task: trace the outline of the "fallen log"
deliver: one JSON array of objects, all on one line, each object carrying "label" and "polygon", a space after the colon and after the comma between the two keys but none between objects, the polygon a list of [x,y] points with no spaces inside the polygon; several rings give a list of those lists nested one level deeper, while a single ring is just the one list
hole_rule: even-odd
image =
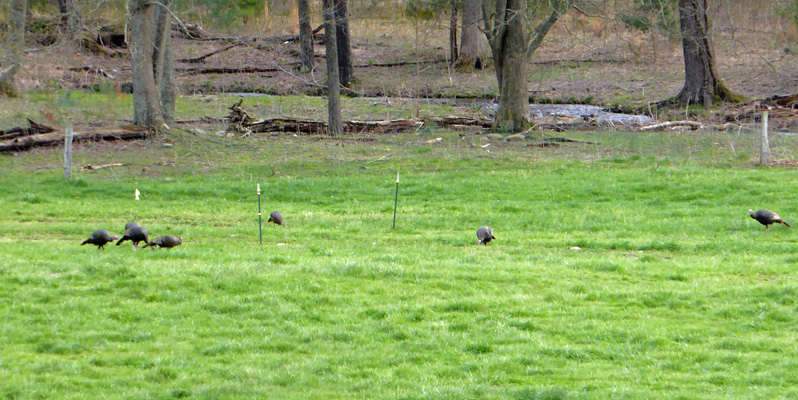
[{"label": "fallen log", "polygon": [[548,138],[542,138],[530,144],[527,144],[527,147],[559,147],[563,143],[591,144],[592,145],[601,145],[601,142],[591,141],[561,137],[550,137]]},{"label": "fallen log", "polygon": [[435,60],[430,60],[408,61],[392,62],[382,63],[378,63],[360,64],[354,65],[354,68],[359,68],[382,67],[392,67],[414,65],[432,64],[441,63],[447,63],[450,61],[446,59],[439,59]]},{"label": "fallen log", "polygon": [[101,68],[96,67],[92,66],[84,66],[80,67],[71,67],[67,70],[74,72],[83,72],[94,73],[101,76],[111,79],[115,79],[114,76],[108,73]]},{"label": "fallen log", "polygon": [[591,63],[602,64],[600,63],[617,64],[626,63],[630,60],[622,59],[617,59],[609,58],[607,59],[560,59],[540,61],[533,61],[532,64],[537,65],[552,66],[564,64],[574,64]]},{"label": "fallen log", "polygon": [[430,121],[442,126],[450,127],[453,126],[474,126],[484,128],[490,128],[493,124],[493,120],[489,118],[485,117],[473,118],[469,117],[453,116],[446,117],[433,119]]},{"label": "fallen log", "polygon": [[[227,131],[229,136],[234,133],[242,134],[242,138],[258,133],[288,133],[300,135],[321,135],[326,134],[328,130],[327,123],[323,121],[306,120],[293,118],[274,118],[255,120],[249,116],[242,106],[244,99],[240,100],[228,107],[232,112],[222,120],[228,123]],[[442,125],[464,125],[489,126],[492,122],[485,118],[476,119],[465,117],[448,117],[437,119],[429,119],[425,121],[414,119],[385,120],[377,121],[363,121],[353,120],[343,122],[343,134],[356,134],[371,133],[375,134],[390,133],[411,130],[417,130],[427,122]]]},{"label": "fallen log", "polygon": [[798,94],[783,96],[776,95],[768,98],[754,100],[737,106],[729,110],[724,117],[725,121],[738,123],[747,122],[759,122],[763,111],[768,111],[770,116],[772,126],[795,126],[798,122]]},{"label": "fallen log", "polygon": [[[132,126],[125,127],[97,129],[90,131],[77,132],[73,134],[73,141],[79,141],[120,140],[127,140],[144,139],[152,136],[154,132],[149,129]],[[64,142],[64,133],[45,133],[7,140],[0,142],[0,152],[15,152],[28,150],[34,147],[46,147],[62,145]]]},{"label": "fallen log", "polygon": [[646,126],[639,128],[640,131],[646,131],[662,129],[681,126],[685,126],[689,127],[694,130],[702,129],[704,125],[698,122],[684,120],[686,121],[672,121],[654,124]]},{"label": "fallen log", "polygon": [[[267,67],[243,66],[245,67],[192,67],[176,68],[175,71],[181,73],[201,75],[208,74],[239,74],[270,73],[285,71],[281,68]],[[391,67],[449,62],[444,59],[436,60],[408,61],[384,63],[360,64],[354,65],[353,68]],[[184,59],[179,61],[190,63],[202,61],[205,57],[215,54],[215,51],[206,55],[196,59]],[[238,45],[238,44],[218,50],[221,51],[227,50]],[[284,64],[290,66],[300,64],[297,62]],[[319,55],[319,57],[325,57],[325,55]]]},{"label": "fallen log", "polygon": [[[309,135],[316,134],[327,134],[327,123],[323,121],[303,120],[291,118],[272,118],[253,122],[244,126],[250,133],[289,133]],[[343,123],[343,130],[345,134],[380,133],[392,133],[409,130],[417,129],[423,125],[422,121],[409,119],[405,120],[369,121],[347,121]]]},{"label": "fallen log", "polygon": [[201,75],[206,74],[234,74],[263,73],[278,72],[283,71],[279,68],[248,67],[187,67],[185,68],[176,68],[176,72]]},{"label": "fallen log", "polygon": [[551,137],[549,138],[544,138],[540,140],[541,142],[554,143],[572,143],[589,144],[600,145],[601,142],[592,141],[576,139],[569,138],[563,137]]},{"label": "fallen log", "polygon": [[784,96],[775,95],[766,99],[761,102],[764,104],[766,104],[788,108],[798,108],[798,94],[794,94],[790,95]]},{"label": "fallen log", "polygon": [[29,126],[28,128],[18,127],[12,128],[8,130],[4,131],[0,130],[0,140],[7,140],[37,134],[54,132],[55,128],[45,125],[39,124],[34,121],[27,119]]},{"label": "fallen log", "polygon": [[109,163],[111,164],[97,165],[99,166],[89,165],[85,166],[80,169],[81,172],[93,172],[101,169],[117,167],[118,166],[124,166],[128,164],[122,163]]},{"label": "fallen log", "polygon": [[238,46],[238,43],[235,43],[213,51],[198,57],[192,58],[186,58],[177,60],[178,62],[193,63],[202,63],[205,59],[217,54],[224,52]]}]

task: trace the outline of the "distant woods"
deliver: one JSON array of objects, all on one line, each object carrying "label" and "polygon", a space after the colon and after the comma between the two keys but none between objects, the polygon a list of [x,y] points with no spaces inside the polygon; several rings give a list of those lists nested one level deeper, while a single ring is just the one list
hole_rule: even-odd
[{"label": "distant woods", "polygon": [[25,28],[27,0],[11,0],[8,10],[7,17],[7,31],[5,32],[2,44],[0,58],[0,96],[14,97],[18,97],[20,93],[19,85],[17,81],[17,73],[22,65],[22,56],[24,48]]},{"label": "distant woods", "polygon": [[[716,62],[712,39],[712,15],[732,3],[707,0],[610,0],[595,2],[568,0],[374,0],[357,2],[342,0],[319,1],[301,0],[128,0],[126,9],[120,8],[123,3],[98,0],[63,0],[29,3],[24,0],[1,0],[6,13],[0,58],[0,95],[19,95],[15,77],[23,66],[22,45],[25,41],[24,22],[47,14],[49,20],[34,21],[32,29],[57,29],[60,37],[79,38],[83,41],[103,37],[98,15],[101,8],[106,19],[115,21],[118,41],[126,38],[130,53],[134,100],[133,120],[137,124],[157,127],[174,119],[174,58],[171,46],[170,26],[176,26],[175,35],[188,31],[187,24],[206,25],[223,44],[185,62],[200,64],[232,48],[246,46],[259,51],[254,38],[269,40],[268,46],[289,49],[281,54],[294,59],[288,63],[257,59],[257,52],[252,51],[254,62],[231,69],[226,65],[206,69],[207,73],[264,73],[265,68],[289,72],[288,77],[317,88],[325,86],[333,91],[357,94],[357,79],[352,52],[363,48],[357,40],[374,32],[362,32],[370,26],[382,28],[387,20],[391,28],[399,30],[420,22],[431,28],[424,32],[413,32],[417,43],[432,43],[440,62],[449,61],[448,71],[467,73],[493,67],[496,79],[495,98],[498,102],[496,128],[513,132],[528,128],[531,70],[530,56],[544,43],[549,32],[565,21],[567,30],[592,25],[607,25],[621,29],[649,34],[665,35],[674,43],[681,42],[684,59],[677,59],[673,54],[654,51],[655,57],[669,57],[684,64],[684,86],[674,97],[651,99],[664,108],[694,105],[709,107],[720,103],[740,101],[741,97],[725,84],[715,67]],[[798,21],[798,2],[781,1],[772,3],[782,21]],[[313,50],[320,45],[321,23],[330,25],[322,32],[335,43],[326,42],[318,55]],[[328,56],[326,71],[319,75],[314,57]],[[395,62],[430,62],[418,52]],[[568,39],[578,44],[580,33],[567,31]],[[201,73],[199,68],[182,68],[183,73]],[[290,35],[281,36],[289,27],[299,28]],[[393,32],[379,33],[391,41]],[[325,10],[332,13],[333,19],[323,18]],[[326,72],[328,82],[317,82]],[[373,66],[376,61],[360,59]],[[735,30],[749,27],[731,27]]]}]

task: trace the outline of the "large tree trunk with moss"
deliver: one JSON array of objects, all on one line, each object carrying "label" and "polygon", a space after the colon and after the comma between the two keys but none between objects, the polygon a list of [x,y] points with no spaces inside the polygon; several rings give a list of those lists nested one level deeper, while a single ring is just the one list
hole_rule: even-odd
[{"label": "large tree trunk with moss", "polygon": [[351,50],[351,44],[349,28],[349,18],[347,8],[347,0],[335,0],[335,20],[337,46],[338,72],[341,85],[345,87],[349,86],[353,78],[353,66]]},{"label": "large tree trunk with moss", "polygon": [[8,9],[8,30],[4,41],[2,44],[2,55],[0,55],[0,96],[14,97],[18,97],[21,91],[17,77],[17,73],[21,67],[24,42],[27,0],[12,0]]},{"label": "large tree trunk with moss", "polygon": [[485,36],[482,32],[483,28],[481,6],[480,8],[481,0],[463,0],[462,22],[460,40],[461,40],[458,57],[455,66],[460,69],[465,70],[482,69],[487,67],[490,63],[490,57],[487,40]]},{"label": "large tree trunk with moss", "polygon": [[311,24],[311,20],[309,0],[297,0],[298,15],[299,23],[300,56],[301,68],[302,72],[309,72],[313,70],[314,66],[314,58],[313,35]]},{"label": "large tree trunk with moss", "polygon": [[709,33],[709,23],[707,15],[707,0],[679,0],[678,4],[683,48],[685,72],[685,85],[676,97],[662,103],[673,105],[702,104],[708,108],[716,102],[740,102],[742,98],[727,88],[717,76]]},{"label": "large tree trunk with moss", "polygon": [[338,58],[336,30],[335,0],[323,0],[323,6],[325,33],[326,61],[327,71],[328,107],[328,134],[334,137],[339,137],[342,133],[342,121],[340,101],[340,83],[338,67]]}]

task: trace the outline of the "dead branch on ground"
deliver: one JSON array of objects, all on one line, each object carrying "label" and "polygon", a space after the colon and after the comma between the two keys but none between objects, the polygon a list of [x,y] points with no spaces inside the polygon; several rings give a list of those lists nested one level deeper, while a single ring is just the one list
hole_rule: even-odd
[{"label": "dead branch on ground", "polygon": [[81,67],[70,67],[68,71],[79,72],[92,72],[102,76],[110,79],[114,79],[114,76],[106,72],[101,68],[96,67],[92,66],[83,66]]},{"label": "dead branch on ground", "polygon": [[28,119],[29,128],[17,127],[13,128],[4,131],[0,129],[0,140],[8,140],[31,135],[54,132],[55,128],[45,125],[39,124],[32,120]]},{"label": "dead branch on ground", "polygon": [[798,125],[798,94],[782,96],[777,95],[767,98],[754,100],[737,106],[729,110],[725,116],[725,121],[738,123],[745,122],[755,122],[759,120],[763,111],[768,111],[771,119],[771,124],[775,126],[793,126]]},{"label": "dead branch on ground", "polygon": [[85,166],[80,169],[81,172],[92,172],[103,169],[108,168],[110,168],[128,165],[125,163],[112,163],[108,164],[93,166],[95,165],[89,165]]},{"label": "dead branch on ground", "polygon": [[698,122],[684,120],[686,121],[672,121],[660,123],[649,125],[639,128],[640,131],[648,131],[664,129],[669,128],[686,126],[693,130],[696,130],[704,128],[704,125]]},{"label": "dead branch on ground", "polygon": [[193,63],[201,63],[206,59],[217,54],[224,52],[238,46],[240,43],[234,43],[219,49],[218,49],[198,57],[193,58],[189,58],[179,59],[178,62]]},{"label": "dead branch on ground", "polygon": [[[115,128],[104,128],[94,129],[89,131],[77,132],[73,133],[73,141],[79,141],[120,140],[131,140],[148,138],[153,136],[154,132],[148,129],[135,126],[126,126]],[[64,142],[64,134],[52,132],[48,133],[37,134],[6,140],[0,142],[0,152],[9,152],[24,151],[36,147],[45,147],[62,145]]]}]

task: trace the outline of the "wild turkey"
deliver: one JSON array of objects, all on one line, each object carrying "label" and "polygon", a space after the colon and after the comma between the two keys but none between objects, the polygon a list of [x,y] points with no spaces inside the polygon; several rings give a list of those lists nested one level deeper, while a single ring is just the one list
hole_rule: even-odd
[{"label": "wild turkey", "polygon": [[477,229],[478,244],[482,244],[486,245],[492,240],[497,239],[493,235],[491,230],[488,226],[484,226]]},{"label": "wild turkey", "polygon": [[146,244],[143,248],[150,247],[154,248],[156,246],[163,248],[170,248],[178,246],[182,243],[182,236],[178,237],[170,236],[161,236]]},{"label": "wild turkey", "polygon": [[284,218],[282,213],[278,211],[273,211],[270,215],[270,219],[266,222],[272,222],[278,225],[284,226]]},{"label": "wild turkey", "polygon": [[130,223],[127,225],[133,224],[137,225],[127,228],[122,237],[116,244],[118,246],[125,241],[129,240],[133,242],[134,248],[138,248],[138,243],[143,242],[146,244],[148,241],[148,231],[142,227],[135,223]]},{"label": "wild turkey", "polygon": [[140,225],[136,222],[130,222],[125,225],[125,231],[133,227],[140,227]]},{"label": "wild turkey", "polygon": [[98,250],[104,250],[104,245],[117,239],[118,239],[118,236],[111,236],[110,232],[106,230],[97,230],[92,233],[91,236],[82,243],[81,246],[88,244],[93,244],[98,246]]},{"label": "wild turkey", "polygon": [[760,223],[766,226],[766,231],[770,230],[770,226],[775,223],[780,223],[790,227],[790,225],[782,219],[779,215],[772,211],[768,210],[759,210],[755,212],[749,208],[749,213],[752,218],[756,220]]}]

